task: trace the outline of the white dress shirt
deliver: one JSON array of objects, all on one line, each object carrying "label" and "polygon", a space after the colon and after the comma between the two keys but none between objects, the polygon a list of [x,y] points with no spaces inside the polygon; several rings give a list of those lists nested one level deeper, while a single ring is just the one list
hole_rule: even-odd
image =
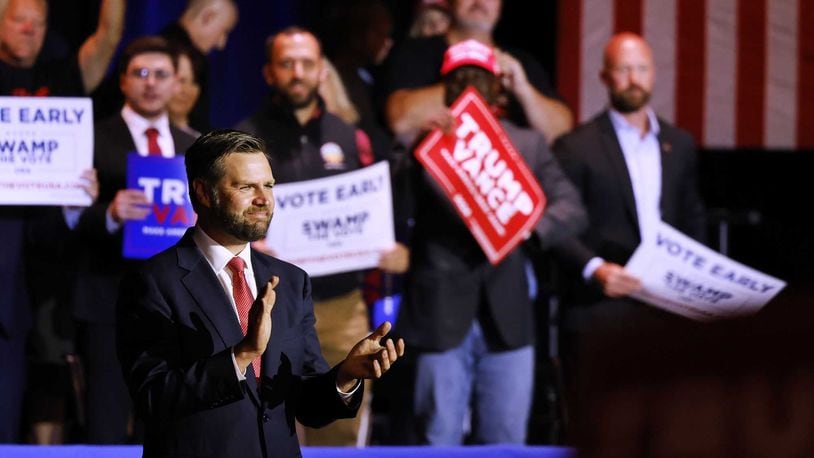
[{"label": "white dress shirt", "polygon": [[[168,115],[164,113],[156,119],[152,120],[147,119],[137,113],[125,103],[121,111],[121,115],[130,133],[136,148],[136,152],[141,156],[148,156],[148,141],[145,131],[152,127],[158,130],[158,136],[157,141],[163,157],[171,158],[175,156],[175,145],[170,130],[170,125]],[[106,213],[106,225],[108,232],[112,234],[120,229],[122,225],[114,220],[109,210]]]},{"label": "white dress shirt", "polygon": [[[652,237],[661,218],[660,207],[662,180],[661,152],[658,137],[660,127],[656,116],[652,109],[647,108],[648,130],[643,135],[638,127],[632,125],[617,110],[609,109],[609,116],[621,148],[627,168],[633,191],[640,234],[642,240]],[[591,278],[596,269],[605,262],[602,258],[594,257],[586,264],[583,270],[583,276],[586,280]]]},{"label": "white dress shirt", "polygon": [[[197,247],[214,272],[231,303],[236,319],[239,324],[239,315],[233,294],[232,271],[226,266],[232,258],[236,256],[242,258],[245,263],[244,273],[253,298],[257,297],[258,292],[256,282],[251,281],[254,277],[251,259],[251,252],[249,243],[236,255],[207,235],[201,228],[196,226],[192,236]],[[351,397],[362,383],[358,383],[348,394],[336,388],[344,402],[349,403]],[[241,381],[246,379],[245,371],[241,371],[237,364],[233,348],[232,358],[237,377]]]},{"label": "white dress shirt", "polygon": [[170,130],[169,116],[165,113],[153,120],[148,120],[137,113],[125,104],[121,111],[121,115],[127,126],[136,147],[138,154],[142,156],[148,156],[148,139],[145,133],[148,128],[155,128],[158,132],[158,136],[157,141],[163,157],[171,158],[175,156],[175,148],[172,136]]}]

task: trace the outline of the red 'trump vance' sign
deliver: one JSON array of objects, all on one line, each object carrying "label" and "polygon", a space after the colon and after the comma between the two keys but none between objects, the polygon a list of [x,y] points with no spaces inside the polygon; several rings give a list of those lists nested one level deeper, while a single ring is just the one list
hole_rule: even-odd
[{"label": "red 'trump vance' sign", "polygon": [[446,135],[437,129],[424,139],[415,151],[416,157],[447,195],[492,264],[497,264],[527,236],[541,216],[546,202],[546,198],[535,177],[513,145],[505,131],[491,113],[487,104],[476,90],[469,88],[449,107],[456,120],[456,127],[452,133]]}]

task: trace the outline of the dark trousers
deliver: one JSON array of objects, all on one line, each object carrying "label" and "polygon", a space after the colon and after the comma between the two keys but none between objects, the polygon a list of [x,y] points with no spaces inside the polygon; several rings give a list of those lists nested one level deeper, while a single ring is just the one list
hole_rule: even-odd
[{"label": "dark trousers", "polygon": [[131,412],[131,402],[116,352],[115,325],[84,322],[79,326],[79,347],[85,368],[87,389],[87,442],[94,444],[122,444],[131,442],[128,425]]},{"label": "dark trousers", "polygon": [[26,379],[25,344],[25,334],[16,333],[9,338],[0,329],[0,443],[20,443],[20,429],[23,393]]}]

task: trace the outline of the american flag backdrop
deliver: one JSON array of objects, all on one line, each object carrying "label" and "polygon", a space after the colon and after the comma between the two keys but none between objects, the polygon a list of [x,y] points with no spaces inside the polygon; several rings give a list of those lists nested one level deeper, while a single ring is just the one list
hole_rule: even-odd
[{"label": "american flag backdrop", "polygon": [[607,94],[599,78],[604,44],[612,34],[621,31],[631,31],[643,35],[653,48],[656,68],[656,84],[651,102],[658,115],[692,132],[700,145],[712,148],[814,149],[814,0],[561,0],[559,8],[558,79],[559,90],[580,122],[587,120],[606,106]]}]

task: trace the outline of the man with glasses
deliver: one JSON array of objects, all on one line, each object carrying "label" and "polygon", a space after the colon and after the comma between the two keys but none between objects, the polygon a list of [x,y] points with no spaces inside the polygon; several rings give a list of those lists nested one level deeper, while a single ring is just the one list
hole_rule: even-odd
[{"label": "man with glasses", "polygon": [[81,245],[74,314],[78,321],[79,347],[86,364],[87,382],[88,442],[93,443],[122,443],[128,441],[128,423],[130,415],[130,402],[115,352],[115,307],[118,285],[123,273],[133,267],[135,262],[122,259],[122,238],[124,222],[145,219],[149,212],[147,196],[140,190],[126,188],[127,154],[134,151],[143,156],[158,155],[169,158],[182,153],[195,141],[193,137],[170,124],[166,107],[177,86],[176,71],[177,57],[166,41],[159,37],[142,37],[132,42],[122,53],[119,69],[119,84],[125,100],[121,113],[95,124],[94,159],[100,182],[100,197],[81,217],[77,228]]}]

